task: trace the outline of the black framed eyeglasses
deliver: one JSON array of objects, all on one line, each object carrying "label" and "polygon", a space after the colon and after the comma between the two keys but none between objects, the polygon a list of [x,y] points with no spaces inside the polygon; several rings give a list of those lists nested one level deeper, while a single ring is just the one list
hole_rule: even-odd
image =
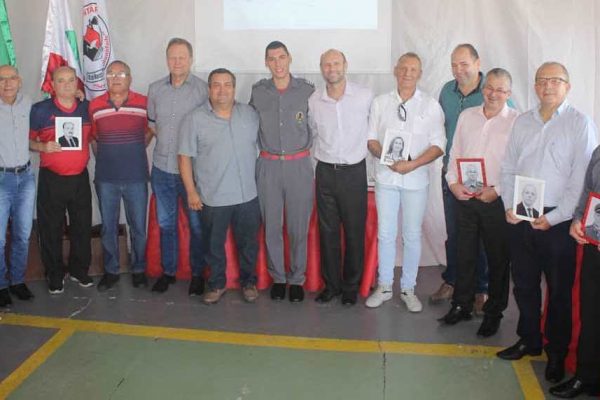
[{"label": "black framed eyeglasses", "polygon": [[401,103],[400,103],[397,109],[397,113],[399,118],[402,122],[406,122],[407,118],[407,110],[403,102]]}]

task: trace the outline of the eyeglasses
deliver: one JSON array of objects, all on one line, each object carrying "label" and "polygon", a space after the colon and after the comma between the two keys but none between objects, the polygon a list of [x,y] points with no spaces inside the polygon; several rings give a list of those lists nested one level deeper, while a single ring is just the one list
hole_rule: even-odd
[{"label": "eyeglasses", "polygon": [[495,93],[499,95],[506,95],[510,93],[510,91],[497,88],[495,88],[486,85],[483,89],[489,92]]},{"label": "eyeglasses", "polygon": [[539,78],[535,78],[535,84],[538,86],[543,86],[547,84],[551,86],[556,86],[560,84],[561,83],[567,83],[569,82],[565,79],[560,77],[548,77],[550,78],[542,77],[537,77]]},{"label": "eyeglasses", "polygon": [[119,72],[117,73],[107,73],[106,76],[108,79],[121,78],[126,78],[130,74],[126,72]]},{"label": "eyeglasses", "polygon": [[403,101],[402,103],[400,103],[397,109],[397,113],[399,118],[402,122],[406,122],[407,118],[407,111],[405,107],[404,102]]}]

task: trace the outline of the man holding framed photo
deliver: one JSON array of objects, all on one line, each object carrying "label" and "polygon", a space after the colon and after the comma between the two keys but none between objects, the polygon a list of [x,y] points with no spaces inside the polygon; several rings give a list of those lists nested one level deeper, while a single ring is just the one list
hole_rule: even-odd
[{"label": "man holding framed photo", "polygon": [[367,307],[374,308],[391,299],[396,257],[396,242],[398,227],[398,213],[402,209],[403,265],[401,283],[401,298],[410,312],[420,312],[423,306],[414,292],[421,253],[422,222],[427,205],[429,178],[429,164],[442,155],[446,144],[443,127],[443,112],[438,102],[416,87],[422,75],[422,64],[418,54],[408,52],[399,58],[394,69],[397,87],[389,93],[378,96],[372,101],[370,121],[368,147],[373,156],[379,158],[386,150],[383,145],[390,132],[403,132],[410,138],[410,146],[404,149],[405,158],[390,165],[377,164],[375,193],[378,216],[378,243],[379,265],[378,287],[365,302]]},{"label": "man holding framed photo", "polygon": [[[509,260],[503,200],[500,196],[500,166],[514,121],[519,113],[507,105],[507,101],[511,94],[512,78],[508,71],[496,67],[487,73],[483,87],[484,105],[470,108],[462,112],[458,120],[446,178],[449,188],[457,199],[458,245],[458,256],[457,275],[451,309],[441,320],[444,324],[453,325],[463,320],[471,320],[476,288],[476,266],[480,241],[483,241],[489,268],[489,297],[483,307],[484,319],[477,333],[481,337],[490,337],[498,331],[503,310],[507,307],[509,282]],[[478,170],[476,164],[469,164],[465,167],[467,179],[461,183],[459,179],[458,157],[463,158],[484,158],[486,185],[478,179]]]},{"label": "man holding framed photo", "polygon": [[[555,62],[546,62],[539,67],[535,76],[535,90],[541,105],[517,117],[502,166],[501,193],[505,202],[506,218],[510,225],[509,241],[515,298],[520,312],[517,330],[519,340],[512,346],[498,353],[498,357],[509,360],[517,360],[526,355],[540,355],[543,343],[541,325],[542,294],[540,285],[542,272],[548,285],[548,303],[544,334],[547,342],[544,347],[548,357],[545,376],[549,382],[558,382],[564,377],[564,363],[571,337],[571,293],[575,272],[575,243],[568,235],[573,213],[582,189],[585,171],[593,150],[597,144],[597,130],[592,120],[568,104],[566,98],[570,88],[568,71],[562,64]],[[540,179],[545,181],[543,215],[530,222],[525,222],[515,216],[512,207],[515,190],[515,180],[517,175]]]}]

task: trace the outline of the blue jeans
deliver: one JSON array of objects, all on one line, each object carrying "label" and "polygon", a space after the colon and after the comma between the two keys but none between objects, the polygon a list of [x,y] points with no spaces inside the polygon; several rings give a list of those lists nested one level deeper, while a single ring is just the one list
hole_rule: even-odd
[{"label": "blue jeans", "polygon": [[206,264],[204,246],[202,239],[201,212],[189,209],[187,202],[187,194],[179,174],[170,174],[153,166],[151,176],[151,186],[156,197],[157,215],[160,232],[161,260],[164,274],[174,277],[177,269],[179,245],[177,231],[178,202],[181,197],[188,218],[190,233],[190,264],[193,276],[201,276]]},{"label": "blue jeans", "polygon": [[[32,225],[35,197],[35,178],[29,167],[26,171],[19,173],[12,173],[0,172],[0,289],[4,289],[10,285],[16,285],[24,282],[29,248],[29,241]],[[7,265],[5,256],[6,234],[9,218],[11,219],[9,269]]]},{"label": "blue jeans", "polygon": [[132,247],[130,263],[132,272],[137,273],[145,271],[146,267],[146,221],[148,194],[147,182],[139,182],[122,184],[106,182],[95,182],[102,219],[102,230],[103,262],[105,271],[112,274],[118,274],[120,269],[119,261],[118,230],[121,198],[123,200],[126,218],[129,228]]},{"label": "blue jeans", "polygon": [[[446,269],[442,274],[442,279],[447,283],[454,286],[456,281],[458,258],[458,233],[457,200],[450,190],[443,172],[442,181],[442,189],[447,235],[447,240],[445,244],[446,249],[447,265]],[[481,242],[479,242],[478,256],[476,264],[476,274],[477,278],[476,287],[476,293],[488,293],[488,269],[487,260],[484,249]]]},{"label": "blue jeans", "polygon": [[239,263],[239,280],[242,287],[256,284],[256,262],[258,251],[258,233],[260,225],[260,212],[258,198],[254,199],[248,202],[235,205],[212,207],[205,205],[202,214],[202,220],[207,238],[207,252],[206,257],[211,270],[208,286],[212,289],[221,289],[226,287],[226,269],[227,261],[225,249],[228,228],[231,225],[235,241]]},{"label": "blue jeans", "polygon": [[416,281],[421,253],[422,223],[427,204],[428,187],[416,190],[408,190],[396,186],[377,183],[375,187],[375,194],[378,217],[378,256],[379,260],[378,273],[378,283],[385,285],[392,285],[394,277],[394,271],[396,255],[396,243],[398,227],[398,212],[402,208],[402,225],[403,257],[401,289],[413,289],[416,285]]}]

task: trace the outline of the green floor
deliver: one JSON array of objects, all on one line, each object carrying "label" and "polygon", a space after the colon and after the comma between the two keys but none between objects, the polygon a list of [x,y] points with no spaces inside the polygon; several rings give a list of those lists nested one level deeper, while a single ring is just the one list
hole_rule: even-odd
[{"label": "green floor", "polygon": [[90,333],[77,332],[22,384],[9,398],[30,400],[37,399],[85,400],[102,399],[165,399],[169,400],[196,399],[266,400],[271,399],[442,399],[519,399],[523,396],[511,364],[493,359],[420,356],[394,354],[352,353],[226,345]]}]

